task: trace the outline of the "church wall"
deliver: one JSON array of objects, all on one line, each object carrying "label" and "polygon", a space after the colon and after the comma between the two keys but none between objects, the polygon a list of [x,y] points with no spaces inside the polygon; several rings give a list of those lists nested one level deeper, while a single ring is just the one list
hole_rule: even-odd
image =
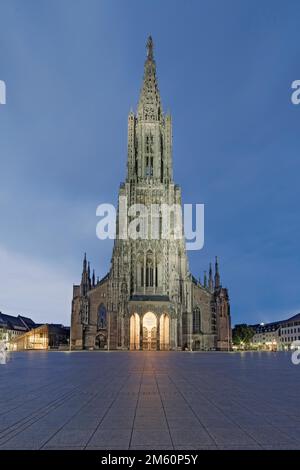
[{"label": "church wall", "polygon": [[97,321],[98,309],[102,303],[108,311],[109,287],[109,280],[106,280],[95,287],[88,293],[89,301],[89,323],[93,325],[97,326]]},{"label": "church wall", "polygon": [[[80,314],[80,302],[81,300],[79,296],[77,296],[73,299],[72,303],[71,326],[70,334],[70,338],[71,348],[74,349],[82,349],[83,345],[82,339],[83,337],[83,327],[81,323]],[[73,287],[77,287],[79,286],[75,286]]]},{"label": "church wall", "polygon": [[205,288],[198,284],[192,283],[192,310],[197,307],[200,309],[201,321],[201,332],[204,334],[193,334],[193,349],[210,350],[216,348],[216,338],[212,331],[211,322],[211,318],[212,314],[211,309],[212,294]]},{"label": "church wall", "polygon": [[198,306],[199,306],[201,314],[201,328],[204,334],[211,334],[211,303],[212,297],[211,293],[207,291],[207,289],[193,283],[192,288],[192,295],[193,309]]},{"label": "church wall", "polygon": [[232,343],[232,332],[231,327],[230,308],[227,289],[221,288],[217,294],[216,301],[217,323],[217,346],[218,350],[227,350],[231,349]]},{"label": "church wall", "polygon": [[96,336],[101,332],[107,339],[107,328],[100,330],[99,325],[98,318],[99,306],[104,305],[106,312],[107,319],[108,321],[109,299],[109,281],[108,279],[98,284],[88,292],[89,306],[89,327],[88,331],[85,336],[85,348],[96,348],[95,342]]}]

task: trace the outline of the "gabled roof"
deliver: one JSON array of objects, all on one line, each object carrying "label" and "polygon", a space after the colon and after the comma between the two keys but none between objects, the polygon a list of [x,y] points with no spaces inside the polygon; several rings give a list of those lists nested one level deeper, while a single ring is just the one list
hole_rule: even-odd
[{"label": "gabled roof", "polygon": [[101,279],[100,280],[96,285],[96,286],[101,284],[107,280],[109,278],[110,272],[109,272]]},{"label": "gabled roof", "polygon": [[300,321],[300,313],[297,314],[285,320],[282,320],[270,323],[261,324],[249,325],[251,327],[258,333],[262,333],[270,331],[273,331],[277,329],[283,325],[298,321]]},{"label": "gabled roof", "polygon": [[31,319],[30,318],[19,315],[18,318],[22,319],[21,320],[25,325],[28,329],[32,329],[32,328],[36,327],[36,323]]},{"label": "gabled roof", "polygon": [[19,314],[16,318],[16,316],[8,315],[1,312],[0,313],[0,327],[10,330],[21,331],[25,332],[37,326],[36,325],[32,319],[20,316]]},{"label": "gabled roof", "polygon": [[283,320],[282,323],[284,322],[284,323],[292,321],[300,321],[300,313],[297,314],[291,317],[286,320]]}]

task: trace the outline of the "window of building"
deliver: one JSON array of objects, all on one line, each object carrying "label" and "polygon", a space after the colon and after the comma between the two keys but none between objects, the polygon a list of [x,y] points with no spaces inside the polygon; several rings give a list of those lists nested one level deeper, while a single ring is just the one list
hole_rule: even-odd
[{"label": "window of building", "polygon": [[195,308],[193,312],[193,334],[199,334],[201,331],[201,315],[200,310],[199,308]]},{"label": "window of building", "polygon": [[97,325],[98,329],[102,329],[106,328],[107,324],[107,312],[105,307],[104,304],[101,304],[98,309],[98,314]]},{"label": "window of building", "polygon": [[140,269],[141,281],[141,286],[144,287],[144,268],[142,265]]},{"label": "window of building", "polygon": [[154,151],[153,147],[154,143],[153,134],[152,136],[151,134],[146,136],[145,145],[145,176],[148,177],[152,177],[153,175],[153,157]]},{"label": "window of building", "polygon": [[146,272],[146,287],[153,287],[153,266],[151,261],[147,261]]}]

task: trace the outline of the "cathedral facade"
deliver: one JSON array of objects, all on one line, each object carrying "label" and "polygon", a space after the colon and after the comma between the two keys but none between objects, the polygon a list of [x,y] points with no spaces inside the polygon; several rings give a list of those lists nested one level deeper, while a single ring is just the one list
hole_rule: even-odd
[{"label": "cathedral facade", "polygon": [[[144,236],[126,237],[121,232],[125,225],[119,223],[121,216],[119,203],[116,234],[109,273],[102,279],[96,281],[94,272],[90,273],[90,265],[84,256],[81,284],[73,286],[70,349],[174,350],[231,350],[231,329],[228,290],[221,285],[218,261],[216,257],[214,274],[210,264],[208,280],[205,275],[202,284],[189,271],[183,227],[177,212],[170,210],[167,220],[168,236],[164,236],[165,222],[160,211],[152,208],[181,206],[181,188],[173,182],[172,141],[172,126],[171,115],[163,113],[156,75],[156,66],[153,54],[153,43],[150,36],[147,45],[147,57],[145,62],[143,82],[136,114],[130,111],[128,119],[128,153],[126,181],[120,185],[119,200],[126,200],[128,207],[145,207],[149,210],[142,232]],[[132,213],[125,211],[126,224],[132,220]],[[136,233],[141,229],[142,221],[136,226]]]}]

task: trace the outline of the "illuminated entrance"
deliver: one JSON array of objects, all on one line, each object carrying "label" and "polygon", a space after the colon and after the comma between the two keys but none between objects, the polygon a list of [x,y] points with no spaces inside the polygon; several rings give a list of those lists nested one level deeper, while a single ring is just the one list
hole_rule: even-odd
[{"label": "illuminated entrance", "polygon": [[151,312],[149,312],[144,315],[143,320],[143,350],[156,350],[157,348],[157,321],[156,316]]},{"label": "illuminated entrance", "polygon": [[131,315],[130,320],[130,350],[139,350],[140,348],[140,320],[139,315],[135,313],[136,314]]},{"label": "illuminated entrance", "polygon": [[170,348],[170,320],[168,315],[167,314],[163,314],[160,318],[160,350],[169,350]]}]

